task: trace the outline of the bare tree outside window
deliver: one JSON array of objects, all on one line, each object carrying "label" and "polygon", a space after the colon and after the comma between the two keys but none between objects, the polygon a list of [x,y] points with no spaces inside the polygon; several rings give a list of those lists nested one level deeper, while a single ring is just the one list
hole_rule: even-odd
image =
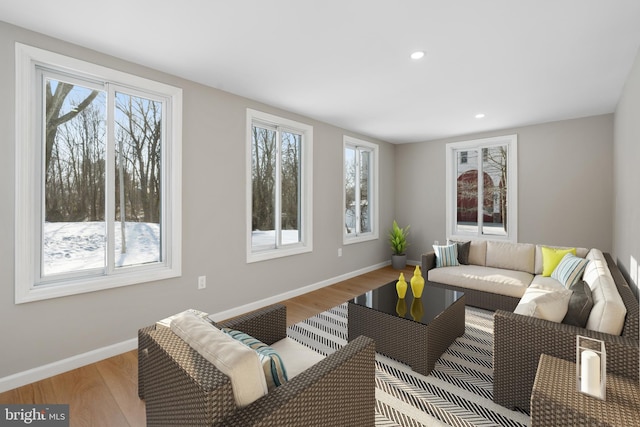
[{"label": "bare tree outside window", "polygon": [[121,267],[139,263],[160,261],[161,256],[160,252],[148,253],[145,260],[127,258],[127,244],[134,244],[139,236],[154,236],[160,226],[161,198],[161,157],[162,135],[162,104],[159,102],[123,93],[116,92],[116,141],[115,148],[117,160],[115,194],[116,201],[115,219],[120,226],[120,240],[116,241],[116,266]]},{"label": "bare tree outside window", "polygon": [[457,178],[456,191],[456,230],[465,233],[506,236],[507,232],[507,180],[508,172],[507,168],[508,152],[507,144],[473,149],[467,148],[456,151],[456,174]]},{"label": "bare tree outside window", "polygon": [[252,248],[276,248],[282,245],[298,243],[302,240],[301,231],[301,177],[302,135],[293,132],[257,125],[252,125]]},{"label": "bare tree outside window", "polygon": [[[48,78],[45,85],[46,101],[44,131],[46,138],[44,186],[45,196],[43,275],[63,273],[105,267],[106,217],[106,163],[116,164],[116,205],[114,222],[119,220],[120,238],[116,239],[116,267],[160,261],[159,240],[160,210],[162,114],[161,103],[121,93],[116,93],[116,160],[107,159],[106,92]],[[155,245],[142,249],[147,253],[140,254],[140,248],[136,248],[136,239],[155,240]],[[128,256],[127,241],[137,250],[136,256]],[[78,230],[71,237],[63,228]]]},{"label": "bare tree outside window", "polygon": [[376,146],[365,141],[357,140],[353,138],[345,137],[344,146],[344,238],[350,238],[352,242],[358,239],[370,239],[375,238],[376,231],[375,218],[377,212],[375,207],[376,165]]}]

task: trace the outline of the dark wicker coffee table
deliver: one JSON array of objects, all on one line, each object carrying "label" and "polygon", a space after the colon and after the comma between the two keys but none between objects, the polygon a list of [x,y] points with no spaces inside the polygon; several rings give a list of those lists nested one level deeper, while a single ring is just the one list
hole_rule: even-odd
[{"label": "dark wicker coffee table", "polygon": [[407,364],[416,372],[427,376],[433,369],[436,362],[457,337],[462,336],[465,330],[465,300],[464,293],[426,285],[421,298],[414,299],[410,288],[407,291],[404,302],[398,298],[395,286],[396,280],[377,289],[370,291],[355,298],[348,303],[348,336],[349,342],[361,334],[375,340],[377,352]]}]

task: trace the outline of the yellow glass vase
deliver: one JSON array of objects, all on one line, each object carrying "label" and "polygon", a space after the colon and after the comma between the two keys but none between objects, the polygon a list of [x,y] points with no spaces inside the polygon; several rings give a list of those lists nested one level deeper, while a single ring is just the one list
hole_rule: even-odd
[{"label": "yellow glass vase", "polygon": [[404,273],[400,273],[399,279],[396,284],[396,288],[398,296],[400,299],[404,299],[407,291],[408,285],[404,277]]},{"label": "yellow glass vase", "polygon": [[410,310],[411,315],[414,320],[415,321],[420,322],[424,314],[424,310],[421,298],[417,297],[413,299]]},{"label": "yellow glass vase", "polygon": [[407,308],[406,301],[404,298],[399,298],[396,305],[396,312],[398,316],[403,317],[405,316],[407,312]]},{"label": "yellow glass vase", "polygon": [[412,292],[415,298],[421,298],[423,292],[424,286],[424,279],[422,276],[421,270],[419,265],[416,265],[413,276],[410,281],[411,285]]}]

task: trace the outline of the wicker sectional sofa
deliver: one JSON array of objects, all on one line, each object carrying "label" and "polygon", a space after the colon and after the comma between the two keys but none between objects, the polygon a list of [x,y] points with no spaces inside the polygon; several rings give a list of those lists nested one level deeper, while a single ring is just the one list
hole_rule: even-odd
[{"label": "wicker sectional sofa", "polygon": [[[596,250],[587,251],[578,249],[578,254],[590,258],[596,258],[600,269],[594,274],[601,275],[616,291],[625,306],[605,314],[599,313],[592,316],[607,316],[611,314],[619,318],[622,311],[623,324],[612,333],[595,330],[514,313],[522,295],[526,292],[528,286],[505,293],[495,292],[500,286],[492,288],[485,283],[475,287],[464,287],[464,280],[453,279],[456,285],[440,282],[434,278],[443,277],[437,273],[435,255],[432,251],[422,256],[423,272],[427,286],[438,286],[465,292],[467,304],[494,311],[494,347],[493,358],[494,380],[493,398],[495,402],[505,407],[529,410],[531,393],[541,353],[575,362],[576,335],[581,335],[605,341],[607,351],[607,371],[637,380],[639,376],[639,312],[638,301],[611,256]],[[513,260],[499,260],[495,256],[489,258],[485,256],[483,265],[462,266],[456,275],[463,275],[462,270],[467,269],[473,271],[478,267],[487,268],[482,280],[495,275],[509,278],[507,282],[520,276],[504,266],[513,266]],[[533,261],[533,270],[530,274],[532,282],[550,279],[537,277],[539,258]],[[504,258],[512,258],[517,251],[516,247]],[[597,319],[590,319],[591,326],[597,324]],[[539,255],[539,245],[537,245],[534,258]],[[469,262],[475,261],[470,253]],[[445,267],[455,269],[459,267]]]}]

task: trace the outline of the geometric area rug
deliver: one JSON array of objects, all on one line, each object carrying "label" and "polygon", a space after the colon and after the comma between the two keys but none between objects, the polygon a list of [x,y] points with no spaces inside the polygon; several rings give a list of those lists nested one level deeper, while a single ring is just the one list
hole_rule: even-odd
[{"label": "geometric area rug", "polygon": [[[530,425],[530,419],[527,414],[507,409],[494,403],[492,399],[493,372],[492,368],[493,312],[466,306],[465,319],[466,325],[465,334],[457,339],[442,356],[429,376],[418,374],[406,365],[376,352],[376,426],[390,427],[395,426],[506,426],[521,427]],[[289,327],[287,333],[289,337],[325,355],[332,353],[347,344],[347,302]]]}]

